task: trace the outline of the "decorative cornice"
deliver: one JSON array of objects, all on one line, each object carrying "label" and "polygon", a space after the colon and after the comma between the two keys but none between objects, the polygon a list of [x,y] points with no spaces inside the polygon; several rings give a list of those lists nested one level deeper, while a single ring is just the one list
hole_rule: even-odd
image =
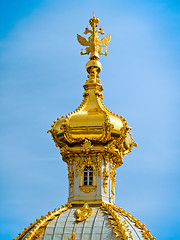
[{"label": "decorative cornice", "polygon": [[72,207],[73,206],[69,203],[68,203],[57,209],[55,209],[51,212],[48,212],[48,214],[44,216],[41,216],[41,218],[37,219],[36,220],[34,223],[30,223],[30,226],[26,228],[25,227],[23,232],[18,234],[19,236],[17,238],[13,238],[13,240],[19,240],[23,239],[23,237],[27,234],[27,235],[24,239],[25,240],[32,240],[36,239],[41,236],[42,233],[44,229],[48,224],[50,220],[52,220],[57,216],[68,210],[68,209]]},{"label": "decorative cornice", "polygon": [[82,151],[82,147],[78,146],[74,146],[70,147],[67,145],[65,145],[61,148],[60,149],[62,157],[62,160],[68,164],[69,166],[69,159],[74,159],[76,166],[76,176],[78,176],[78,167],[80,163],[80,158],[84,157],[85,158],[92,157],[96,157],[96,163],[98,167],[98,176],[101,176],[101,166],[102,160],[104,157],[105,165],[112,159],[114,165],[117,167],[121,166],[123,163],[123,153],[118,151],[114,145],[113,141],[112,143],[110,142],[109,144],[104,146],[102,145],[90,146],[92,147],[86,150],[87,151]]}]

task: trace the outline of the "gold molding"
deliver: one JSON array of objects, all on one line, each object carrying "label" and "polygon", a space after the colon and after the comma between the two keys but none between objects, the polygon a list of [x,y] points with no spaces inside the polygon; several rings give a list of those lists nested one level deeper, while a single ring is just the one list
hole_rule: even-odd
[{"label": "gold molding", "polygon": [[116,184],[116,167],[114,165],[112,160],[110,158],[110,178],[112,182],[110,183],[112,184],[111,191],[111,196],[113,200],[115,195],[114,189]]},{"label": "gold molding", "polygon": [[76,169],[75,173],[76,179],[78,177],[79,173],[80,162],[81,160],[80,156],[77,154],[74,155],[74,160]]},{"label": "gold molding", "polygon": [[100,200],[74,200],[71,202],[69,202],[73,205],[80,205],[85,203],[86,202],[91,205],[102,205],[102,202],[104,201]]},{"label": "gold molding", "polygon": [[[101,195],[74,195],[67,198],[70,199],[74,197],[102,197],[106,198],[111,199],[109,196]],[[91,201],[92,201],[92,200],[91,199]]]},{"label": "gold molding", "polygon": [[82,191],[85,193],[90,193],[96,190],[97,186],[81,186],[79,187],[81,192]]},{"label": "gold molding", "polygon": [[106,166],[103,170],[103,185],[104,191],[107,195],[107,188],[108,184],[109,172]]},{"label": "gold molding", "polygon": [[97,161],[98,174],[99,178],[101,175],[102,165],[102,161],[103,157],[101,153],[97,153],[96,161]]},{"label": "gold molding", "polygon": [[[68,203],[57,209],[55,209],[51,212],[48,212],[48,214],[44,216],[41,216],[41,218],[37,219],[36,220],[34,223],[30,223],[30,226],[28,228],[24,228],[24,230],[23,232],[18,234],[19,236],[17,238],[13,238],[13,240],[19,240],[25,237],[24,239],[25,240],[32,240],[40,237],[43,232],[44,228],[48,225],[51,220],[52,220],[57,216],[66,211],[70,208],[72,207],[71,203]],[[26,233],[27,235],[25,238]]]},{"label": "gold molding", "polygon": [[69,169],[68,177],[69,181],[69,185],[70,191],[72,194],[74,183],[74,171],[73,166],[70,171]]}]

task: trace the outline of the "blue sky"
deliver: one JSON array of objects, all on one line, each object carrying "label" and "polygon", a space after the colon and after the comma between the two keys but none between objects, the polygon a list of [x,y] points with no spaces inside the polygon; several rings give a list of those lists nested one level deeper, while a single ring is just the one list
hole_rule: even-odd
[{"label": "blue sky", "polygon": [[54,119],[72,111],[81,103],[86,74],[85,67],[88,57],[79,55],[81,48],[76,39],[76,33],[82,34],[94,10],[106,35],[111,34],[113,38],[108,46],[108,56],[100,58],[103,68],[100,78],[104,88],[104,104],[112,111],[125,117],[132,128],[132,134],[138,145],[124,160],[124,165],[117,170],[116,199],[116,204],[140,219],[150,229],[152,234],[161,240],[171,240],[180,239],[180,222],[179,218],[180,204],[180,192],[179,188],[180,176],[179,124],[180,113],[179,109],[180,95],[180,1],[157,0],[147,1],[143,0],[79,1],[42,0],[20,1],[1,1],[0,13],[0,82],[1,100],[0,104],[1,112],[1,144],[0,189],[1,193],[0,239],[10,240],[37,218],[51,210],[67,202],[68,188],[66,164],[61,161],[61,157],[50,136],[46,132],[50,127]]}]

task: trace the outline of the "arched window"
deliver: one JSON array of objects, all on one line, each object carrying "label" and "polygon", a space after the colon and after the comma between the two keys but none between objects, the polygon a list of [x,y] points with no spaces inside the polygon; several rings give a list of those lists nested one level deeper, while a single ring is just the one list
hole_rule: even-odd
[{"label": "arched window", "polygon": [[93,186],[93,167],[89,166],[86,166],[84,169],[84,186]]}]

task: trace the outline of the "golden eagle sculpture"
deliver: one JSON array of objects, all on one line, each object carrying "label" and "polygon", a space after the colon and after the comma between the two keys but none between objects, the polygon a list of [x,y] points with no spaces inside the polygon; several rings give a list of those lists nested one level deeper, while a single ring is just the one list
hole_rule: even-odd
[{"label": "golden eagle sculpture", "polygon": [[[79,43],[83,46],[88,46],[84,49],[87,51],[83,52],[83,48],[81,51],[81,55],[89,55],[90,53],[90,60],[97,60],[99,59],[99,55],[103,55],[107,56],[107,46],[109,43],[111,39],[111,35],[106,36],[106,37],[101,40],[97,33],[104,34],[102,27],[100,27],[97,31],[96,29],[97,25],[98,27],[99,19],[94,16],[89,20],[89,22],[92,28],[92,30],[89,30],[89,27],[85,28],[85,30],[84,34],[92,33],[90,34],[92,35],[87,39],[78,34],[77,35],[77,39]],[[105,47],[106,45],[105,53],[103,53],[103,48],[101,47]]]}]

